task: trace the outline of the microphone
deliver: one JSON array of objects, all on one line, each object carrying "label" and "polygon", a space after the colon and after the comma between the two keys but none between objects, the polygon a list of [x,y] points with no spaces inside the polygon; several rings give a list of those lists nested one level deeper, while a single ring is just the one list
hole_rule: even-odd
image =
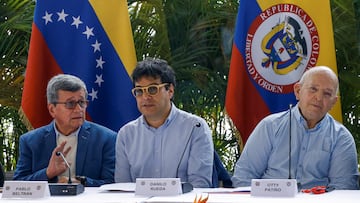
[{"label": "microphone", "polygon": [[58,151],[57,153],[56,151],[56,155],[61,157],[65,163],[68,168],[69,172],[68,182],[67,184],[63,183],[49,183],[50,194],[53,195],[58,195],[65,196],[72,195],[76,195],[81,193],[84,192],[84,185],[79,183],[72,183],[71,176],[71,171],[70,166],[68,162],[62,152]]},{"label": "microphone", "polygon": [[291,165],[292,139],[291,127],[292,121],[292,104],[289,104],[289,139],[288,164],[289,162],[288,169],[288,179],[252,179],[251,182],[251,195],[254,196],[260,196],[265,197],[263,196],[278,197],[294,197],[297,193],[299,190],[299,184],[296,179],[292,177],[291,170]]},{"label": "microphone", "polygon": [[[189,135],[183,151],[182,153],[176,169],[176,176],[178,179],[178,172],[186,150],[190,142],[193,132],[195,128],[201,127],[201,125],[198,121],[192,128],[192,129]],[[193,187],[191,183],[187,182],[182,182],[181,185],[182,185],[182,189],[183,193],[185,193],[189,192],[193,190]]]},{"label": "microphone", "polygon": [[[289,175],[288,179],[293,179],[291,173],[291,164],[292,158],[291,160],[292,144],[291,145],[292,138],[292,134],[291,130],[292,126],[292,104],[289,104],[289,153],[288,157],[289,161],[289,166],[288,171]],[[301,183],[299,183],[301,182],[297,183],[297,189],[300,190],[301,188]],[[296,181],[296,178],[295,179]]]},{"label": "microphone", "polygon": [[288,179],[292,179],[291,172],[291,150],[292,152],[291,145],[292,147],[291,142],[292,137],[291,128],[292,112],[291,113],[292,108],[292,104],[290,104],[289,107],[289,156],[288,154],[289,158],[288,156],[289,163],[288,170],[289,175]]},{"label": "microphone", "polygon": [[68,184],[72,184],[71,175],[71,171],[69,163],[68,163],[63,154],[63,153],[58,151],[57,153],[56,151],[56,155],[58,156],[62,156],[61,157],[67,166],[69,170],[67,171],[69,171]]}]

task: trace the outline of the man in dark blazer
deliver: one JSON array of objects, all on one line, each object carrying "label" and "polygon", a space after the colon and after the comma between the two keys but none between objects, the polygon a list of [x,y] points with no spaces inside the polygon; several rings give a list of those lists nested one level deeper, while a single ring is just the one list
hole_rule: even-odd
[{"label": "man in dark blazer", "polygon": [[28,132],[20,137],[20,155],[14,175],[14,180],[45,180],[52,183],[68,181],[69,168],[58,152],[61,152],[69,163],[73,182],[80,182],[76,176],[85,178],[86,186],[100,186],[100,185],[114,182],[115,150],[116,132],[105,127],[85,120],[88,93],[85,84],[78,78],[71,75],[61,74],[54,77],[49,81],[47,89],[48,111],[54,119],[50,124]]}]

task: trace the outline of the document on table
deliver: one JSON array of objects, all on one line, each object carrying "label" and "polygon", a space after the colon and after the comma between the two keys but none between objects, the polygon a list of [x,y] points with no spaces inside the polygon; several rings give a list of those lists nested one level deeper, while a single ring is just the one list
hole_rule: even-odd
[{"label": "document on table", "polygon": [[131,182],[132,183],[118,183],[106,184],[99,187],[99,190],[102,191],[111,191],[128,192],[135,192],[135,188],[136,184]]},{"label": "document on table", "polygon": [[251,189],[250,185],[249,187],[245,187],[229,188],[196,188],[196,191],[204,193],[250,193]]},{"label": "document on table", "polygon": [[226,194],[244,194],[244,197],[249,198],[250,196],[250,187],[240,187],[236,188],[194,188],[194,190],[188,193],[183,194],[176,196],[160,196],[152,197],[143,202],[150,203],[170,203],[174,202],[193,203],[195,199],[203,198],[208,197],[210,198],[210,202],[222,202],[220,203],[229,202],[234,202],[233,199],[236,202],[239,202],[236,195],[235,196]]},{"label": "document on table", "polygon": [[[99,190],[102,191],[110,191],[129,192],[135,192],[136,184],[131,182],[132,183],[118,183],[106,184],[99,187]],[[198,192],[207,193],[250,193],[251,189],[250,187],[239,187],[235,188],[196,188],[194,189]]]}]

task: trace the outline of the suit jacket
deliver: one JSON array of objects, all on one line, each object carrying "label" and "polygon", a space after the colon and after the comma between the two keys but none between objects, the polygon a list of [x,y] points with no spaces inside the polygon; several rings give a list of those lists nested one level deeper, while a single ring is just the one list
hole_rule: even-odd
[{"label": "suit jacket", "polygon": [[[86,177],[86,186],[100,186],[100,185],[114,182],[115,150],[116,132],[94,123],[87,121],[85,121],[80,130],[78,136],[78,141],[76,157],[76,175]],[[28,132],[20,137],[20,141],[19,146],[20,154],[14,175],[14,180],[41,180],[51,182],[57,182],[59,178],[48,179],[46,172],[52,152],[56,146],[56,134],[54,128],[54,121],[47,125]]]},{"label": "suit jacket", "polygon": [[212,185],[213,183],[212,187],[217,188],[217,187],[232,188],[232,181],[230,176],[228,172],[224,166],[219,155],[218,154],[216,150],[214,150],[214,163],[213,168]]}]

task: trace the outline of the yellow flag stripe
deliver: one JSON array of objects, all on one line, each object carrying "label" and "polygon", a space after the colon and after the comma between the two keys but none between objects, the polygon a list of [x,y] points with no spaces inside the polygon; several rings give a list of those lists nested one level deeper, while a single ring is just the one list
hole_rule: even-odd
[{"label": "yellow flag stripe", "polygon": [[126,0],[89,0],[96,13],[97,16],[115,49],[126,69],[129,75],[130,75],[135,67],[136,63],[136,55],[133,38],[132,32]]}]

